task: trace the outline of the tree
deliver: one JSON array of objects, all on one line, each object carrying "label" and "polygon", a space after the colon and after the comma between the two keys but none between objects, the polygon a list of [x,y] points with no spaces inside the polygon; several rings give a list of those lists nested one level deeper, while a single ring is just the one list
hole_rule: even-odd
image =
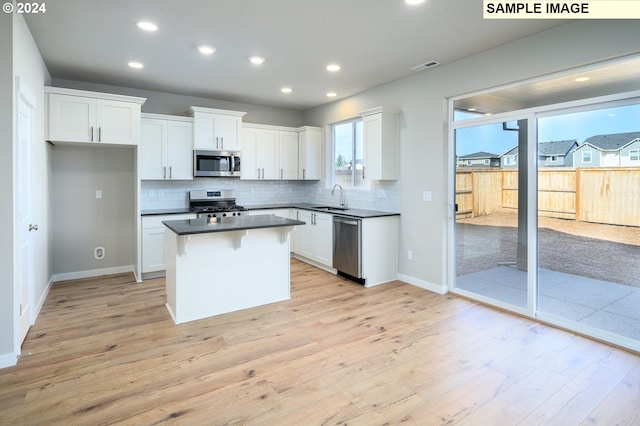
[{"label": "tree", "polygon": [[336,168],[340,168],[344,166],[346,162],[344,156],[341,154],[339,154],[336,160]]}]

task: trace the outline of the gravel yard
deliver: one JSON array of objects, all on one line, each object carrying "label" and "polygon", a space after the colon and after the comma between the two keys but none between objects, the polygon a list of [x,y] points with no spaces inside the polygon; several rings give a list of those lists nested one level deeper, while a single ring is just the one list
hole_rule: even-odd
[{"label": "gravel yard", "polygon": [[[539,266],[545,269],[618,283],[640,288],[640,228],[634,227],[597,224],[550,218],[540,217],[538,223]],[[517,215],[513,213],[500,213],[479,217],[456,220],[457,272],[458,276],[491,268],[501,264],[508,264],[516,261],[517,241]]]}]

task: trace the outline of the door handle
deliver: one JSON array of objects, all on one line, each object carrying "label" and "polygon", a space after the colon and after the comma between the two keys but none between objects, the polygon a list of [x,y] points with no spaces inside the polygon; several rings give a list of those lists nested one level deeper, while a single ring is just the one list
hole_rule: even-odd
[{"label": "door handle", "polygon": [[93,142],[94,136],[94,128],[95,127],[91,126],[90,131],[90,141]]},{"label": "door handle", "polygon": [[36,224],[37,225],[30,224],[29,227],[29,232],[32,231],[37,231],[38,229],[38,225]]}]

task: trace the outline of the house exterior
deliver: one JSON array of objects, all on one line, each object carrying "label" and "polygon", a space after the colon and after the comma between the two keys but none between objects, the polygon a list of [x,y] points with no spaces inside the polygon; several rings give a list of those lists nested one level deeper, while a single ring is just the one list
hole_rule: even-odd
[{"label": "house exterior", "polygon": [[471,168],[479,168],[500,167],[501,163],[500,155],[495,154],[481,151],[482,152],[478,152],[457,157],[456,162],[456,167],[460,168],[464,167]]},{"label": "house exterior", "polygon": [[573,150],[573,163],[575,167],[640,167],[640,132],[628,132],[625,133],[598,135],[587,138],[584,143]]},{"label": "house exterior", "polygon": [[501,157],[501,168],[518,168],[518,155],[519,153],[518,146],[516,146],[504,153]]},{"label": "house exterior", "polygon": [[574,139],[570,140],[544,142],[538,143],[538,167],[571,167],[573,164],[573,159],[572,150],[578,147],[578,142]]},{"label": "house exterior", "polygon": [[[571,167],[573,164],[573,159],[572,150],[578,147],[577,141],[574,139],[570,140],[542,142],[538,144],[538,167]],[[501,167],[506,168],[518,168],[518,145],[501,155]]]}]

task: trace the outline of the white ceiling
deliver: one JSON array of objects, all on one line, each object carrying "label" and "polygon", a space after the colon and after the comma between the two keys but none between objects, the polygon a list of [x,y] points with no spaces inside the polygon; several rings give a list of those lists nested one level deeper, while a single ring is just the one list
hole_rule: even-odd
[{"label": "white ceiling", "polygon": [[[521,20],[483,20],[481,0],[428,0],[421,5],[411,6],[400,0],[57,0],[46,3],[46,13],[24,16],[53,78],[76,80],[303,110],[352,95],[367,89],[414,74],[410,67],[433,60],[446,64],[487,49],[560,25],[567,21]],[[158,32],[146,33],[135,26],[138,20],[151,20],[159,26]],[[211,57],[204,57],[195,49],[198,44],[209,44],[217,49]],[[250,64],[247,58],[252,55],[264,56],[266,61],[260,68]],[[331,74],[324,68],[330,63],[339,63],[343,69]],[[127,63],[133,60],[143,63],[145,68],[138,70],[128,68]],[[292,87],[292,93],[284,94],[279,91],[284,86]],[[328,91],[337,92],[337,98],[326,98]]]}]

